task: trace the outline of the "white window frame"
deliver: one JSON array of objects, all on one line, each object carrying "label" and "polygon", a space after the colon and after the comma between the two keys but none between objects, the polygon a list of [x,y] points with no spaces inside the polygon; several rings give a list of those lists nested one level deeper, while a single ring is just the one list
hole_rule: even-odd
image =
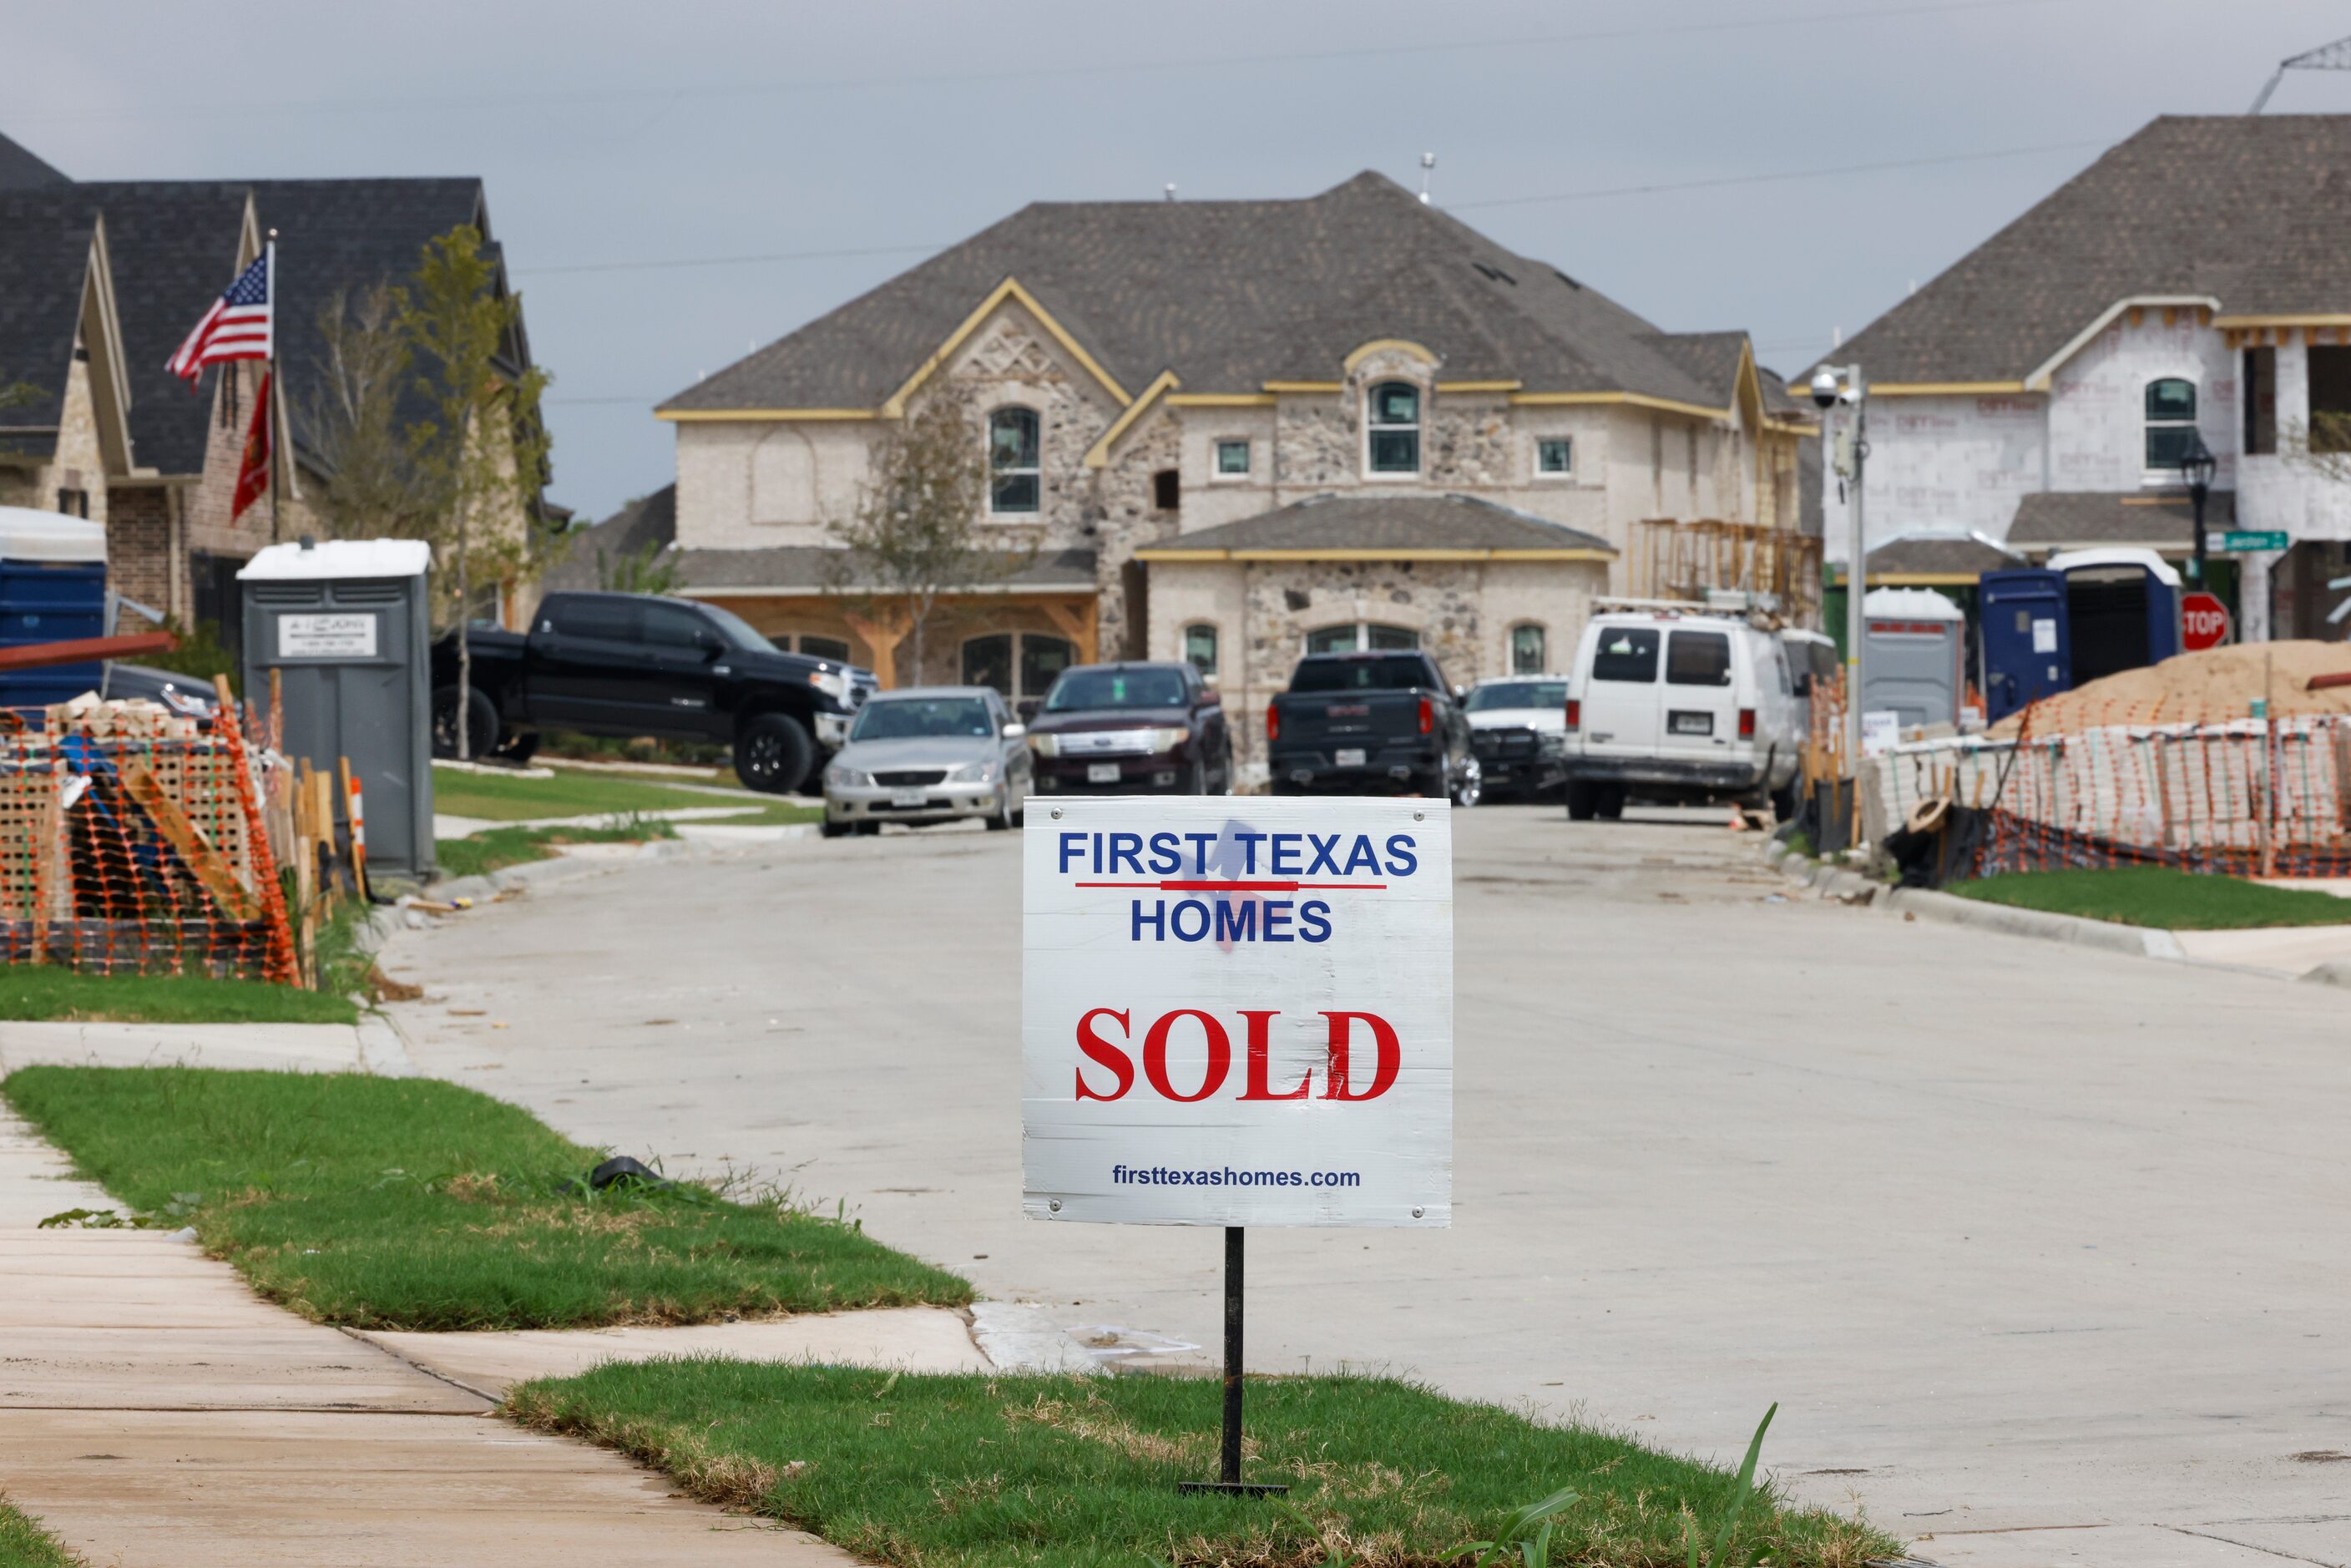
[{"label": "white window frame", "polygon": [[[1565,434],[1540,435],[1533,438],[1532,474],[1537,481],[1552,482],[1572,480],[1575,477],[1574,449],[1575,444],[1573,436]],[[1548,469],[1543,466],[1542,451],[1545,444],[1553,442],[1565,443],[1568,448],[1568,465],[1562,469]]]},{"label": "white window frame", "polygon": [[[1245,481],[1250,477],[1253,465],[1253,443],[1246,437],[1218,437],[1214,440],[1211,446],[1210,478],[1212,483],[1220,482],[1228,483]],[[1221,464],[1226,448],[1237,446],[1242,450],[1243,466],[1237,472],[1228,472]]]},{"label": "white window frame", "polygon": [[[1513,677],[1544,674],[1552,673],[1547,667],[1549,657],[1549,629],[1547,623],[1536,621],[1526,620],[1511,622],[1506,632],[1505,661],[1508,675]],[[1541,643],[1535,668],[1525,670],[1518,669],[1516,642],[1519,632],[1531,629],[1538,634]]]},{"label": "white window frame", "polygon": [[[1413,382],[1391,377],[1364,388],[1363,407],[1364,416],[1363,475],[1368,482],[1408,482],[1420,480],[1426,473],[1426,436],[1429,412],[1428,390]],[[1374,433],[1408,430],[1414,434],[1415,466],[1410,470],[1384,470],[1374,467],[1373,460],[1373,443]],[[1375,423],[1374,416],[1377,393],[1390,386],[1407,387],[1415,396],[1415,420],[1409,424]]]},{"label": "white window frame", "polygon": [[[1343,628],[1352,630],[1355,638],[1353,648],[1329,651],[1344,653],[1425,651],[1423,630],[1393,622],[1361,619],[1352,622],[1341,622],[1307,629],[1301,635],[1301,654],[1312,652],[1312,641],[1316,636]],[[1370,630],[1375,625],[1387,630],[1408,632],[1414,640],[1410,649],[1374,650],[1370,647]]]},{"label": "white window frame", "polygon": [[[2198,376],[2187,373],[2163,373],[2147,377],[2139,386],[2138,434],[2142,466],[2141,483],[2143,486],[2177,486],[2182,482],[2179,468],[2145,466],[2147,434],[2156,429],[2199,429],[2205,401],[2204,392]],[[2196,412],[2186,419],[2158,419],[2147,416],[2146,398],[2156,385],[2173,381],[2186,384],[2190,390]]]},{"label": "white window frame", "polygon": [[[1041,411],[1026,403],[1009,402],[990,410],[985,438],[987,461],[988,490],[987,510],[987,517],[1012,522],[1041,521],[1044,515],[1044,488],[1042,479],[1043,420]],[[994,434],[995,423],[1001,415],[1017,412],[1027,413],[1036,425],[1037,465],[1033,468],[998,468],[995,460],[996,453]],[[1028,475],[1036,479],[1037,505],[1033,510],[1000,511],[997,506],[996,483],[999,476],[1019,476]]]},{"label": "white window frame", "polygon": [[[1194,665],[1204,680],[1214,680],[1220,674],[1222,644],[1220,626],[1213,622],[1187,622],[1180,628],[1177,653],[1179,661]],[[1208,666],[1201,666],[1192,658],[1190,644],[1194,632],[1206,632],[1209,639],[1212,661]]]}]

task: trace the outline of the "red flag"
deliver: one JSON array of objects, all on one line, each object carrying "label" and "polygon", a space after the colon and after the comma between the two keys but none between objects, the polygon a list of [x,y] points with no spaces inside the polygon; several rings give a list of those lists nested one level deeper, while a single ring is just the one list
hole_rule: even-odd
[{"label": "red flag", "polygon": [[267,492],[270,486],[272,429],[269,414],[272,377],[265,371],[260,382],[253,415],[247,431],[234,496],[232,523]]}]

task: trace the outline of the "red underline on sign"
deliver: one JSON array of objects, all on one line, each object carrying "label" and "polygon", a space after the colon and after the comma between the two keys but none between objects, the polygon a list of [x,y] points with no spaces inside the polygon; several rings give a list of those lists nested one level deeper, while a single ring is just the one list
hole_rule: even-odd
[{"label": "red underline on sign", "polygon": [[1179,892],[1291,892],[1313,890],[1386,890],[1386,883],[1313,883],[1292,881],[1210,881],[1159,880],[1129,882],[1082,882],[1072,884],[1079,889],[1143,888]]}]

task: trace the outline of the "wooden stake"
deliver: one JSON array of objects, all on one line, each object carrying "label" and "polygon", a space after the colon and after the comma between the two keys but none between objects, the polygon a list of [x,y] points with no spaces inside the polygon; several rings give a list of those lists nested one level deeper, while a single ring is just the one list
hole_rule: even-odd
[{"label": "wooden stake", "polygon": [[350,852],[356,894],[363,903],[369,898],[366,873],[366,854],[362,792],[350,768],[348,756],[338,758],[339,772],[344,794],[350,841]]}]

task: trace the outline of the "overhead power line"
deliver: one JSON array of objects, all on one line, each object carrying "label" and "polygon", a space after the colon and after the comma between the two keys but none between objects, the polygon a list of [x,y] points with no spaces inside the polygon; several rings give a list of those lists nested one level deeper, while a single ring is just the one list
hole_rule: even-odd
[{"label": "overhead power line", "polygon": [[1809,24],[1863,24],[1915,16],[2051,5],[2057,0],[1930,0],[1927,4],[1750,15],[1726,20],[1599,28],[1504,37],[1290,52],[1270,51],[1209,57],[1145,57],[1068,65],[1033,65],[923,73],[559,90],[426,95],[367,99],[346,95],[304,99],[264,96],[235,102],[177,104],[98,111],[14,114],[16,124],[131,120],[238,118],[285,113],[400,113],[434,105],[500,110],[548,103],[698,99],[948,85],[1141,73],[1164,73],[1475,52],[1761,31]]}]

